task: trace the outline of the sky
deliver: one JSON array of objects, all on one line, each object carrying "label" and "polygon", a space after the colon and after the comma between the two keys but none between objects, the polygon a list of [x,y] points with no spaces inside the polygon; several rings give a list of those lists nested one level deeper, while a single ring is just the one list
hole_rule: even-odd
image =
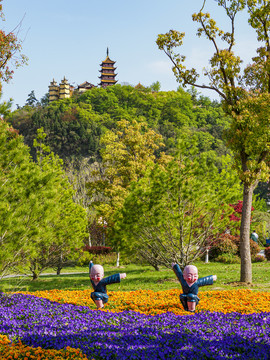
[{"label": "sky", "polygon": [[[3,10],[5,18],[1,25],[6,32],[12,31],[17,25],[21,23],[18,36],[22,41],[22,53],[28,57],[28,64],[15,70],[13,78],[9,83],[3,85],[3,91],[2,100],[13,99],[13,107],[24,105],[30,92],[34,90],[37,99],[40,100],[48,91],[48,87],[53,78],[58,84],[65,76],[71,85],[76,86],[86,81],[95,85],[99,84],[100,64],[106,57],[107,47],[109,51],[109,58],[115,62],[118,83],[134,85],[140,83],[145,86],[149,86],[158,80],[163,91],[176,90],[179,86],[171,70],[172,65],[164,52],[158,49],[156,42],[158,34],[165,33],[172,29],[186,33],[183,47],[179,51],[186,56],[186,62],[189,67],[196,67],[201,74],[203,67],[208,67],[209,59],[214,49],[207,40],[196,36],[197,24],[192,21],[192,14],[199,11],[203,1],[199,0],[79,0],[3,0]],[[237,19],[236,35],[237,41],[236,53],[242,57],[246,63],[250,62],[251,57],[255,55],[255,50],[258,46],[254,32],[248,27],[246,14],[241,14]],[[229,30],[229,23],[222,10],[217,4],[215,0],[207,0],[206,9],[224,30]],[[214,93],[200,90],[200,93],[213,99],[219,99]]]}]

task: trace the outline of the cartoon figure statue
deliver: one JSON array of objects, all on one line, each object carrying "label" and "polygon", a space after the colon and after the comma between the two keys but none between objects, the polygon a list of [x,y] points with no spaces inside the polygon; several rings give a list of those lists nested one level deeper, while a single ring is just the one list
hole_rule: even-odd
[{"label": "cartoon figure statue", "polygon": [[89,266],[89,275],[92,286],[94,290],[95,291],[91,293],[91,298],[95,303],[97,307],[97,309],[103,308],[104,307],[104,303],[108,303],[108,298],[106,286],[113,283],[118,283],[123,279],[126,277],[126,273],[118,274],[120,273],[116,274],[104,278],[104,270],[102,266],[100,265],[94,265],[92,261],[90,261]]},{"label": "cartoon figure statue", "polygon": [[197,295],[198,293],[199,287],[209,285],[213,285],[213,282],[217,280],[217,275],[212,275],[198,279],[198,270],[196,266],[191,265],[185,266],[183,274],[178,264],[173,263],[172,266],[173,270],[182,286],[183,294],[180,295],[180,300],[183,306],[185,311],[195,312],[195,309],[200,299],[199,299]]}]

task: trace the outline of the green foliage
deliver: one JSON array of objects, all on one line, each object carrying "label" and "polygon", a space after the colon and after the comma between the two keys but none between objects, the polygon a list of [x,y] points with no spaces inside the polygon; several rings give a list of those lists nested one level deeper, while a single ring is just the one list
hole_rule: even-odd
[{"label": "green foliage", "polygon": [[2,120],[0,120],[0,193],[1,200],[0,205],[0,238],[1,242],[0,251],[0,273],[4,273],[24,259],[28,253],[31,246],[31,238],[39,235],[39,228],[34,224],[36,219],[33,219],[32,212],[38,211],[39,216],[42,216],[42,212],[36,204],[35,189],[37,174],[36,169],[31,162],[27,147],[23,144],[23,140],[14,129]]},{"label": "green foliage", "polygon": [[253,261],[254,262],[262,262],[266,261],[266,258],[262,255],[256,255]]},{"label": "green foliage", "polygon": [[16,129],[18,129],[23,136],[26,144],[31,147],[31,153],[33,157],[35,153],[33,143],[37,130],[42,127],[47,134],[46,142],[50,147],[54,153],[58,154],[63,159],[74,157],[93,157],[96,153],[98,146],[99,138],[102,131],[101,123],[99,124],[100,117],[94,113],[89,105],[85,104],[81,106],[74,104],[68,99],[63,101],[55,102],[45,107],[24,107],[13,112],[9,120]]},{"label": "green foliage", "polygon": [[233,121],[230,127],[226,132],[226,138],[229,146],[235,154],[236,165],[241,181],[248,186],[254,189],[257,185],[259,181],[267,181],[269,176],[269,163],[270,155],[269,151],[270,139],[270,124],[269,126],[270,109],[269,105],[270,101],[270,94],[261,94],[255,97],[249,97],[237,105],[238,108],[237,113],[233,113]]},{"label": "green foliage", "polygon": [[155,82],[150,85],[150,89],[155,92],[156,92],[160,91],[161,85],[159,81],[157,81]]},{"label": "green foliage", "polygon": [[[209,253],[209,257],[212,261],[216,261],[225,262],[226,258],[229,262],[231,257],[232,258],[240,259],[240,236],[235,236],[228,234],[221,234],[220,236],[214,239],[211,243],[210,251]],[[254,262],[260,250],[260,248],[257,243],[250,239],[250,253],[252,259]],[[232,261],[227,263],[233,263]],[[223,259],[223,261],[220,260]]]},{"label": "green foliage", "polygon": [[[0,114],[5,117],[5,116],[9,116],[11,112],[12,102],[11,98],[9,101],[5,101],[0,103]],[[2,96],[2,95],[0,92],[0,100]]]},{"label": "green foliage", "polygon": [[238,257],[238,247],[235,241],[236,237],[232,235],[226,234],[222,234],[212,242],[209,254],[209,258],[210,260],[221,261],[217,259],[221,256],[228,255],[228,259],[230,257]]},{"label": "green foliage", "polygon": [[99,160],[101,147],[99,141],[106,129],[112,130],[116,127],[117,121],[124,119],[131,123],[134,119],[138,122],[144,121],[151,128],[162,135],[165,143],[164,150],[169,151],[174,148],[178,137],[185,133],[187,128],[192,127],[192,132],[210,136],[210,143],[206,150],[203,137],[201,147],[202,151],[209,150],[209,147],[221,155],[227,153],[222,139],[222,133],[229,123],[229,119],[225,117],[220,105],[206,98],[200,97],[192,99],[191,95],[183,90],[163,92],[150,91],[144,92],[130,86],[115,85],[107,88],[94,88],[78,96],[63,100],[55,101],[47,106],[33,108],[26,106],[13,112],[9,119],[14,128],[18,129],[25,139],[25,143],[32,149],[31,153],[34,154],[33,141],[38,128],[43,127],[47,135],[46,141],[54,153],[65,159],[73,157],[91,157],[95,160]]},{"label": "green foliage", "polygon": [[33,107],[38,105],[39,103],[35,95],[34,90],[33,89],[28,95],[28,97],[26,101],[26,104],[24,105],[28,106]]},{"label": "green foliage", "polygon": [[37,139],[38,153],[38,163],[33,162],[29,154],[29,149],[23,144],[23,140],[13,128],[4,121],[0,121],[0,194],[1,198],[0,207],[0,274],[9,271],[13,267],[31,263],[32,268],[36,275],[40,271],[39,264],[44,265],[44,260],[51,261],[50,256],[60,256],[65,250],[69,252],[83,240],[87,222],[86,213],[84,209],[74,203],[72,199],[73,191],[62,169],[61,161],[42,144],[44,133],[40,131]]},{"label": "green foliage", "polygon": [[[75,251],[82,243],[86,235],[87,219],[86,210],[72,200],[74,192],[62,167],[62,160],[51,152],[48,146],[44,146],[43,142],[46,136],[42,129],[39,129],[37,137],[34,144],[37,150],[37,163],[42,174],[46,179],[46,193],[42,195],[41,202],[50,201],[47,205],[48,214],[45,219],[46,235],[38,241],[38,246],[31,254],[31,270],[35,276],[53,263],[57,267],[61,267],[61,259],[70,253]],[[44,225],[41,219],[39,225]]]},{"label": "green foliage", "polygon": [[[151,267],[132,263],[117,269],[114,265],[116,261],[112,261],[112,265],[104,265],[105,277],[120,272],[125,272],[127,275],[127,279],[119,284],[110,284],[110,291],[119,291],[119,285],[122,291],[126,291],[151,290],[157,292],[161,290],[180,289],[180,285],[175,276],[174,272],[170,269],[162,267],[160,271],[156,271]],[[210,289],[211,291],[216,289],[221,290],[250,289],[253,291],[269,291],[270,273],[270,262],[266,261],[253,264],[253,270],[254,282],[252,286],[238,282],[239,272],[239,264],[227,264],[215,262],[211,262],[205,263],[201,261],[195,263],[199,271],[199,277],[207,276],[210,274],[217,274],[217,280]],[[82,267],[66,267],[60,277],[54,275],[52,268],[46,271],[52,275],[43,275],[36,281],[32,281],[27,277],[20,278],[21,283],[18,291],[42,291],[59,289],[60,290],[89,290],[91,286],[89,279],[89,273],[88,269],[89,261]],[[9,290],[13,290],[16,284],[18,285],[18,278],[1,279],[2,288]],[[97,258],[93,263],[105,264],[105,260],[100,261]]]},{"label": "green foliage", "polygon": [[108,265],[111,266],[115,265],[117,257],[116,253],[102,254],[92,254],[87,251],[83,251],[82,256],[81,254],[77,262],[78,267],[79,266],[89,266],[89,262],[92,261],[96,264]]},{"label": "green foliage", "polygon": [[236,255],[231,253],[225,253],[218,255],[216,259],[214,260],[217,262],[228,264],[239,264],[240,262],[240,260],[239,256]]},{"label": "green foliage", "polygon": [[161,265],[170,267],[172,262],[176,262],[184,266],[196,260],[200,255],[206,241],[228,225],[231,208],[224,205],[239,195],[239,185],[236,180],[235,175],[232,171],[228,172],[224,169],[230,166],[228,160],[224,158],[223,171],[218,171],[214,164],[208,163],[204,157],[197,156],[196,147],[189,144],[191,154],[185,153],[183,149],[188,149],[185,143],[183,148],[171,162],[165,168],[158,166],[149,171],[144,178],[133,184],[129,195],[126,199],[123,209],[115,218],[116,225],[123,238],[127,239],[133,252],[136,251],[154,267]]},{"label": "green foliage", "polygon": [[[175,52],[175,48],[182,46],[185,33],[172,30],[165,34],[158,35],[157,42],[159,49],[163,50],[173,64],[173,71],[177,80],[184,86],[188,85],[198,88],[210,89],[216,92],[222,99],[225,112],[232,116],[232,121],[226,135],[228,147],[233,151],[238,175],[244,186],[243,197],[243,210],[241,220],[241,228],[240,235],[242,244],[241,249],[241,282],[252,282],[252,273],[249,238],[252,200],[253,192],[259,181],[267,181],[270,171],[269,166],[270,146],[269,118],[270,86],[270,67],[269,36],[270,32],[269,11],[269,2],[258,0],[227,0],[218,0],[217,5],[221,7],[231,25],[229,31],[224,31],[204,9],[208,5],[205,0],[199,12],[192,15],[192,20],[198,24],[197,37],[205,36],[213,48],[213,55],[207,62],[210,66],[204,69],[203,75],[207,83],[202,82],[196,69],[192,68],[188,69],[185,64],[186,57]],[[262,45],[257,50],[258,56],[252,58],[252,62],[244,68],[242,59],[236,55],[234,48],[237,43],[235,35],[237,27],[236,18],[245,9],[249,17],[248,22],[257,34],[257,40]]]},{"label": "green foliage", "polygon": [[112,228],[114,221],[113,217],[117,210],[121,208],[125,199],[129,192],[129,188],[132,182],[135,182],[142,178],[147,169],[154,166],[155,162],[165,163],[170,158],[162,154],[158,159],[155,153],[163,144],[161,136],[148,127],[145,122],[141,122],[121,120],[117,122],[116,129],[111,131],[107,131],[101,139],[101,143],[104,147],[101,151],[102,161],[101,165],[102,171],[99,169],[93,172],[93,180],[88,184],[89,190],[91,196],[98,199],[94,204],[98,216],[105,220],[110,228]]}]

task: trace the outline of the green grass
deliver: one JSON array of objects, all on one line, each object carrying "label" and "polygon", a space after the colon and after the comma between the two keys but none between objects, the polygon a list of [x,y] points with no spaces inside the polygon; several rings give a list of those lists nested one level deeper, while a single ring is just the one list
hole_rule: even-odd
[{"label": "green grass", "polygon": [[[45,271],[51,274],[40,276],[38,280],[33,281],[27,277],[18,277],[2,279],[0,283],[0,287],[2,291],[30,291],[60,289],[65,290],[78,290],[91,289],[88,273],[88,266],[83,267],[69,268],[63,269],[60,276],[54,275],[53,271]],[[239,283],[240,275],[240,264],[207,263],[199,262],[196,265],[199,271],[199,277],[216,274],[217,280],[214,285],[205,287],[203,290],[228,290],[241,288],[265,291],[270,291],[270,262],[253,263],[253,284],[248,285]],[[105,272],[105,277],[118,272],[126,272],[127,278],[123,280],[118,284],[112,284],[107,288],[110,290],[132,291],[140,289],[150,289],[156,291],[181,287],[173,271],[162,267],[160,271],[155,271],[151,266],[138,266],[133,264],[118,268],[110,266],[104,266]]]}]

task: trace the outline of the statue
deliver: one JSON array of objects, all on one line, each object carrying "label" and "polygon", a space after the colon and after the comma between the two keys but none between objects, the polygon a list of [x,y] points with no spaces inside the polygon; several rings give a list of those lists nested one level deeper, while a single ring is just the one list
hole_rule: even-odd
[{"label": "statue", "polygon": [[180,300],[183,306],[185,311],[195,312],[196,307],[200,300],[197,295],[198,293],[199,287],[209,285],[213,285],[213,282],[217,280],[217,275],[212,275],[198,279],[198,270],[196,266],[191,265],[187,265],[184,269],[183,274],[178,264],[173,263],[172,266],[173,270],[182,286],[183,294],[180,295]]},{"label": "statue", "polygon": [[120,273],[109,276],[105,278],[104,277],[104,270],[102,266],[100,265],[94,265],[92,261],[90,261],[89,266],[89,275],[92,286],[94,290],[95,291],[91,293],[91,298],[95,303],[97,307],[97,309],[103,308],[104,304],[108,302],[108,298],[106,286],[113,283],[118,283],[123,279],[126,277],[126,273],[124,273],[120,274]]}]

